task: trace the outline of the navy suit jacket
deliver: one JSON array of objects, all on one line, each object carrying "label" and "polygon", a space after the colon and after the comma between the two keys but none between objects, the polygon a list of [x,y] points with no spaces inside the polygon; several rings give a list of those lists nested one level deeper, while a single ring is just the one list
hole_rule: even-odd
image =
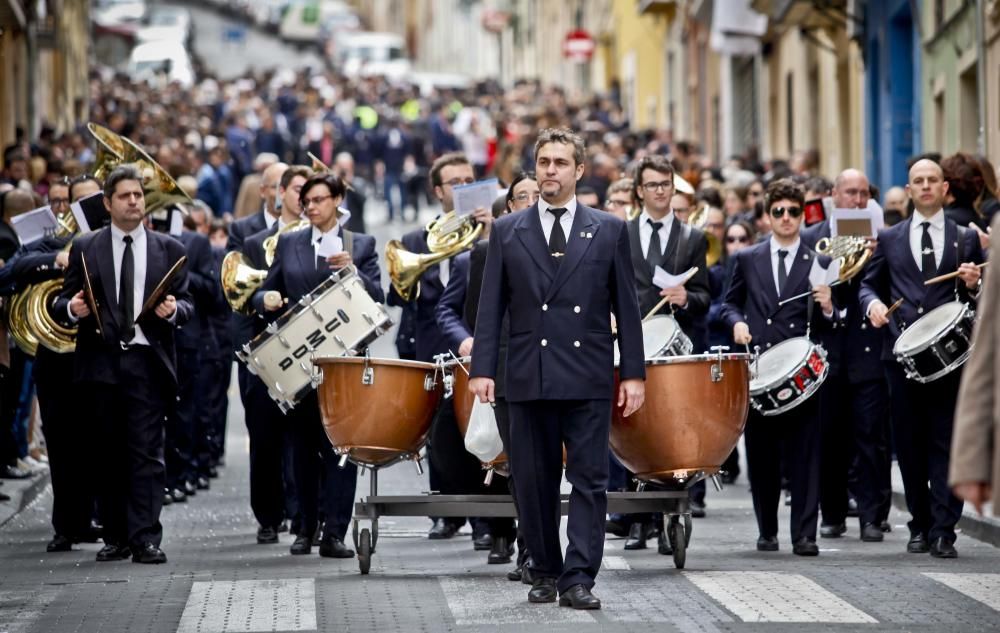
[{"label": "navy suit jacket", "polygon": [[436,320],[449,345],[449,349],[457,355],[461,342],[472,335],[469,325],[464,317],[464,310],[469,284],[470,256],[472,252],[466,251],[455,256],[452,271],[454,275],[445,288],[435,308]]},{"label": "navy suit jacket", "polygon": [[56,256],[68,242],[68,238],[47,237],[19,248],[16,254],[7,261],[0,269],[0,295],[9,295],[20,291],[26,286],[62,276],[62,271],[56,267],[55,262]]},{"label": "navy suit jacket", "polygon": [[[278,317],[282,311],[266,312],[263,305],[264,292],[276,290],[292,304],[321,284],[331,273],[330,268],[317,268],[311,228],[283,234],[278,241],[274,260],[263,285],[254,295],[252,301],[258,314]],[[384,295],[381,285],[381,276],[374,237],[362,234],[353,234],[352,258],[368,294],[377,302],[384,302]]]},{"label": "navy suit jacket", "polygon": [[204,349],[208,351],[213,343],[213,338],[208,318],[215,304],[220,282],[218,272],[214,267],[214,260],[208,238],[198,232],[186,230],[177,238],[185,247],[188,259],[187,265],[189,287],[194,307],[193,315],[186,323],[177,325],[176,341],[177,347],[190,350]]},{"label": "navy suit jacket", "polygon": [[[960,279],[924,286],[922,273],[913,256],[910,246],[911,218],[880,232],[877,247],[866,269],[859,293],[860,308],[866,311],[872,300],[879,299],[888,306],[900,298],[905,299],[899,309],[890,317],[882,354],[883,360],[893,360],[892,348],[903,327],[911,325],[932,309],[956,299],[974,304],[974,299]],[[936,274],[944,274],[956,270],[960,263],[981,263],[984,259],[977,233],[971,229],[964,229],[964,241],[961,246],[961,262],[959,258],[959,226],[953,221],[946,218],[943,256]]]},{"label": "navy suit jacket", "polygon": [[[753,338],[751,346],[760,346],[762,352],[787,339],[806,336],[810,308],[812,313],[810,340],[822,343],[825,349],[829,347],[833,323],[822,316],[822,310],[812,298],[807,297],[778,306],[779,298],[775,285],[771,260],[770,239],[736,252],[732,281],[726,293],[721,316],[731,332],[737,322],[746,322]],[[796,256],[789,271],[782,298],[794,296],[810,290],[808,274],[817,255],[801,241]]]},{"label": "navy suit jacket", "polygon": [[[432,363],[434,356],[447,353],[450,348],[448,339],[438,325],[435,312],[437,304],[444,291],[444,285],[441,280],[439,264],[427,269],[420,277],[420,291],[416,299],[406,303],[390,285],[388,300],[388,305],[404,307],[397,339],[397,349],[403,350],[407,342],[399,340],[402,336],[415,339],[415,360]],[[425,229],[416,229],[405,234],[400,240],[406,249],[414,253],[428,253]],[[457,278],[454,267],[455,256],[449,260],[449,283]]]},{"label": "navy suit jacket", "polygon": [[235,221],[230,225],[227,246],[227,251],[242,251],[244,242],[248,237],[266,229],[267,227],[265,216],[266,211],[262,210],[254,214]]},{"label": "navy suit jacket", "polygon": [[[68,315],[68,305],[73,296],[85,287],[82,260],[85,255],[95,297],[97,302],[103,328],[103,338],[98,332],[94,314],[79,320],[73,379],[80,381],[112,383],[117,383],[117,357],[121,350],[119,331],[121,327],[116,289],[111,231],[109,226],[76,238],[72,246],[62,291],[50,307],[50,312],[54,319],[66,325],[72,325]],[[177,373],[174,331],[176,327],[187,322],[192,315],[193,307],[188,287],[188,267],[184,266],[175,278],[166,294],[172,294],[176,300],[176,316],[172,322],[160,318],[151,310],[137,317],[137,322],[156,354],[176,383]],[[143,301],[147,300],[155,287],[177,261],[186,254],[184,246],[174,238],[146,229],[147,249],[146,275]],[[189,372],[193,368],[182,368]]]},{"label": "navy suit jacket", "polygon": [[510,333],[506,376],[508,401],[611,399],[614,391],[614,366],[610,314],[616,315],[621,355],[620,372],[621,379],[645,379],[645,368],[639,312],[626,223],[606,213],[578,204],[564,255],[557,264],[546,243],[537,205],[527,210],[498,219],[492,228],[475,330],[471,377],[496,377],[503,316],[509,315]]}]

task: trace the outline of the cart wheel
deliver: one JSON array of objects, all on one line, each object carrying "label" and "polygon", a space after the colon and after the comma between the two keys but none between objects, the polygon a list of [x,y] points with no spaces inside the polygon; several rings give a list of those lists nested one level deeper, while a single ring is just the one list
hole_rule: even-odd
[{"label": "cart wheel", "polygon": [[366,528],[361,531],[359,544],[357,554],[360,573],[363,575],[368,575],[370,568],[372,551],[371,534],[369,529]]},{"label": "cart wheel", "polygon": [[690,544],[692,533],[692,519],[690,514],[685,514],[684,517],[685,543],[686,546]]},{"label": "cart wheel", "polygon": [[675,515],[670,517],[668,536],[673,549],[673,561],[677,569],[683,569],[685,565],[686,559],[687,536],[684,527],[680,521],[680,517]]}]

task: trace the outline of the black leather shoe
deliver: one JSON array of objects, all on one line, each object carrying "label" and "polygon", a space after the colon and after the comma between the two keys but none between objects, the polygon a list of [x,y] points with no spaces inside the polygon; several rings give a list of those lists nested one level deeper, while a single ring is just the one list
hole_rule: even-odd
[{"label": "black leather shoe", "polygon": [[667,535],[665,530],[661,530],[657,536],[657,550],[660,555],[672,555],[673,553],[672,546]]},{"label": "black leather shoe", "polygon": [[355,554],[354,550],[350,549],[344,544],[342,540],[334,536],[328,536],[322,540],[319,546],[319,554],[321,557],[334,558],[353,558]]},{"label": "black leather shoe", "polygon": [[559,598],[559,606],[566,606],[581,610],[595,610],[601,608],[601,601],[592,594],[582,583],[571,587],[561,594]]},{"label": "black leather shoe", "polygon": [[133,563],[149,564],[162,564],[167,562],[167,558],[164,552],[158,547],[150,543],[145,543],[137,551],[133,551],[132,560]]},{"label": "black leather shoe", "polygon": [[6,466],[0,467],[0,478],[17,480],[30,478],[32,476],[30,471],[22,469],[12,465],[8,465]]},{"label": "black leather shoe", "polygon": [[64,536],[56,534],[52,540],[47,544],[46,551],[49,552],[67,552],[72,550],[72,540]]},{"label": "black leather shoe", "polygon": [[863,542],[882,542],[884,539],[884,535],[880,527],[872,523],[866,523],[861,528],[861,532],[860,537]]},{"label": "black leather shoe", "polygon": [[0,502],[4,502],[12,500],[10,496],[0,492]]},{"label": "black leather shoe", "polygon": [[492,539],[491,549],[487,561],[488,564],[506,564],[510,562],[514,552],[514,548],[513,544],[508,544],[507,538],[503,536],[499,536]]},{"label": "black leather shoe", "polygon": [[207,474],[209,478],[213,479],[219,477],[219,472],[216,466],[210,466],[207,470]]},{"label": "black leather shoe", "polygon": [[524,576],[527,569],[527,562],[525,561],[524,563],[520,563],[512,570],[507,572],[506,576],[508,580],[516,582],[523,581]]},{"label": "black leather shoe", "polygon": [[757,539],[756,550],[764,552],[771,552],[779,550],[779,543],[777,537],[766,537],[762,536]]},{"label": "black leather shoe", "polygon": [[100,542],[103,536],[103,526],[91,520],[90,524],[82,534],[78,535],[73,538],[74,543],[96,543]]},{"label": "black leather shoe", "polygon": [[819,549],[816,543],[807,539],[808,538],[803,537],[793,544],[793,554],[800,556],[819,556]]},{"label": "black leather shoe", "polygon": [[820,536],[823,538],[839,538],[847,531],[846,522],[842,522],[835,524],[822,524],[820,528]]},{"label": "black leather shoe", "polygon": [[726,472],[722,473],[721,478],[723,484],[727,485],[731,485],[735,483],[739,475],[739,471],[732,472],[734,473]]},{"label": "black leather shoe", "polygon": [[283,520],[279,525],[277,528],[277,532],[280,533],[284,533],[289,531],[289,524],[287,520]]},{"label": "black leather shoe", "polygon": [[442,540],[451,538],[458,532],[457,527],[453,524],[448,522],[442,518],[438,518],[428,533],[428,538],[432,540]]},{"label": "black leather shoe", "polygon": [[528,601],[532,603],[548,603],[555,602],[557,598],[556,579],[552,578],[536,578],[531,589],[528,593]]},{"label": "black leather shoe", "polygon": [[533,572],[530,567],[530,561],[524,564],[522,568],[522,583],[529,585],[534,585],[535,577]]},{"label": "black leather shoe", "polygon": [[485,533],[473,539],[473,547],[475,551],[487,551],[491,550],[493,542],[492,536],[488,533]]},{"label": "black leather shoe", "polygon": [[210,482],[208,478],[203,476],[199,476],[196,481],[195,485],[198,490],[210,490]]},{"label": "black leather shoe", "polygon": [[178,488],[173,488],[169,493],[173,503],[183,503],[187,502],[188,496],[184,491]]},{"label": "black leather shoe", "polygon": [[929,543],[926,536],[920,533],[912,533],[907,544],[907,553],[926,553],[930,551]]},{"label": "black leather shoe", "polygon": [[690,501],[689,506],[691,513],[692,518],[706,518],[706,505],[702,502],[694,501]]},{"label": "black leather shoe", "polygon": [[164,495],[162,503],[163,506],[167,506],[172,505],[173,501],[173,500],[170,494],[169,490],[168,490],[164,492]]},{"label": "black leather shoe", "polygon": [[275,528],[262,526],[258,529],[256,538],[258,544],[275,544],[279,542],[278,533]]},{"label": "black leather shoe", "polygon": [[311,553],[312,541],[310,537],[304,536],[297,536],[290,548],[290,553],[293,555],[307,555]]},{"label": "black leather shoe", "polygon": [[188,496],[196,496],[197,492],[197,489],[194,482],[189,481],[185,481],[181,487],[181,490]]},{"label": "black leather shoe", "polygon": [[605,532],[620,537],[626,537],[629,531],[628,527],[624,524],[616,520],[606,519]]},{"label": "black leather shoe", "polygon": [[110,544],[106,545],[96,554],[96,562],[106,562],[123,560],[127,559],[131,554],[129,547]]},{"label": "black leather shoe", "polygon": [[947,541],[941,536],[930,545],[930,556],[937,558],[957,558],[958,554],[953,544]]},{"label": "black leather shoe", "polygon": [[880,525],[880,528],[883,533],[892,533],[892,526],[888,520],[883,520]]},{"label": "black leather shoe", "polygon": [[630,551],[646,549],[647,546],[646,541],[646,525],[642,523],[633,523],[630,528],[628,537],[623,548]]}]

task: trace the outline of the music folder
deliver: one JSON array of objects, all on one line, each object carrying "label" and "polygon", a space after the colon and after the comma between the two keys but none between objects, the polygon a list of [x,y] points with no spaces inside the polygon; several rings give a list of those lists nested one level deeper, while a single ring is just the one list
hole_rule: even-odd
[{"label": "music folder", "polygon": [[85,254],[81,252],[81,258],[84,277],[84,293],[87,304],[95,318],[97,328],[97,332],[99,336],[103,337],[103,327],[97,301],[91,284],[89,272],[86,260]]},{"label": "music folder", "polygon": [[182,255],[156,286],[142,306],[139,314],[135,320],[137,322],[145,314],[150,310],[155,308],[170,287],[173,281],[186,263],[187,257]]}]

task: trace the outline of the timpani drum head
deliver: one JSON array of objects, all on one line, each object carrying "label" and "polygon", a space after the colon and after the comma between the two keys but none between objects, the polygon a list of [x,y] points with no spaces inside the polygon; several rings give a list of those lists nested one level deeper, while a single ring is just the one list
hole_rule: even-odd
[{"label": "timpani drum head", "polygon": [[773,347],[760,355],[757,366],[757,376],[751,379],[749,387],[751,394],[758,393],[784,380],[805,362],[813,346],[809,339],[801,337],[786,340]]},{"label": "timpani drum head", "polygon": [[967,308],[960,302],[950,302],[933,309],[906,329],[898,338],[893,349],[894,354],[910,354],[919,351],[932,343],[952,325],[958,321]]}]

